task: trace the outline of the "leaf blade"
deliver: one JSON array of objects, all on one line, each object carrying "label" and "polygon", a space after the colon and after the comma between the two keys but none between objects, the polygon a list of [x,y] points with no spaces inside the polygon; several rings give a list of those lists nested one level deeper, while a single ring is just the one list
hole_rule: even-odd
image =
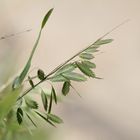
[{"label": "leaf blade", "polygon": [[76,62],[76,64],[80,71],[86,75],[90,77],[95,78],[95,75],[91,69],[87,67],[84,63]]},{"label": "leaf blade", "polygon": [[55,77],[55,75],[49,79],[53,82],[61,82],[68,81],[61,75],[56,75]]},{"label": "leaf blade", "polygon": [[95,63],[93,63],[89,61],[82,61],[83,64],[90,68],[91,68],[95,69],[96,67]]},{"label": "leaf blade", "polygon": [[53,86],[52,87],[52,95],[54,99],[55,103],[56,105],[57,103],[57,97],[56,92]]},{"label": "leaf blade", "polygon": [[[63,73],[63,77],[64,75],[67,79],[80,82],[85,81],[88,79],[83,75],[75,72],[71,72],[69,73]],[[67,81],[66,78],[65,80]]]},{"label": "leaf blade", "polygon": [[49,101],[49,103],[48,114],[51,113],[52,106],[53,96],[51,91],[50,103]]},{"label": "leaf blade", "polygon": [[98,40],[97,43],[96,41],[94,45],[101,45],[110,43],[114,40],[112,39],[103,39],[105,40],[101,39],[103,40]]},{"label": "leaf blade", "polygon": [[46,95],[42,89],[41,96],[41,97],[43,104],[43,106],[45,110],[46,112],[48,108],[48,100]]},{"label": "leaf blade", "polygon": [[66,81],[67,82],[64,82],[62,89],[62,94],[65,96],[69,93],[70,89],[70,82]]},{"label": "leaf blade", "polygon": [[87,53],[91,53],[98,52],[100,50],[96,50],[101,46],[97,45],[94,45],[89,47],[84,51]]},{"label": "leaf blade", "polygon": [[38,109],[38,103],[35,101],[31,99],[27,98],[25,100],[26,105],[30,108],[33,109]]},{"label": "leaf blade", "polygon": [[44,80],[45,76],[45,74],[43,70],[39,69],[37,72],[37,75],[40,80]]},{"label": "leaf blade", "polygon": [[59,117],[53,114],[47,114],[48,119],[55,123],[59,123],[57,124],[63,123],[63,120]]},{"label": "leaf blade", "polygon": [[30,76],[28,76],[28,80],[30,85],[31,85],[32,88],[34,88],[34,84]]},{"label": "leaf blade", "polygon": [[[53,10],[53,8],[49,10],[45,16],[42,22],[41,28],[38,36],[36,40],[30,55],[28,60],[25,66],[19,76],[17,76],[13,83],[12,88],[13,86],[13,89],[17,88],[21,85],[27,74],[31,66],[31,62],[34,54],[39,42],[41,35],[43,29],[51,14]],[[15,81],[16,79],[16,83]]]},{"label": "leaf blade", "polygon": [[90,60],[94,58],[94,56],[92,54],[88,53],[83,53],[78,56],[83,59],[87,59]]},{"label": "leaf blade", "polygon": [[17,120],[19,125],[22,123],[23,119],[22,120],[23,116],[23,112],[21,108],[19,107],[17,110],[16,114],[17,116]]},{"label": "leaf blade", "polygon": [[57,71],[55,75],[58,75],[64,73],[73,71],[75,68],[74,64],[72,63],[70,63],[64,66],[59,70]]},{"label": "leaf blade", "polygon": [[56,127],[52,122],[48,120],[49,119],[45,117],[45,116],[40,113],[36,111],[34,112],[43,119],[54,127]]},{"label": "leaf blade", "polygon": [[45,25],[52,13],[54,9],[55,8],[53,8],[49,10],[45,16],[42,22],[41,29],[43,29]]}]

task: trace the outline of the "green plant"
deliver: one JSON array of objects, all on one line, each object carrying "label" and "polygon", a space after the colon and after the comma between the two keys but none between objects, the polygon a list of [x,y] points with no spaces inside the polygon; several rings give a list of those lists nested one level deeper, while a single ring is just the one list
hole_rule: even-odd
[{"label": "green plant", "polygon": [[[0,105],[0,139],[5,140],[12,139],[12,136],[14,140],[15,140],[18,133],[26,132],[26,130],[34,129],[34,127],[38,127],[38,120],[45,120],[49,124],[55,127],[57,123],[58,124],[63,122],[63,120],[52,112],[53,105],[58,103],[58,95],[53,84],[55,82],[62,82],[62,95],[67,96],[71,88],[75,89],[73,86],[73,81],[80,82],[85,82],[88,78],[92,78],[101,79],[93,72],[96,67],[95,63],[92,62],[94,56],[93,54],[99,51],[98,48],[105,44],[111,43],[114,39],[102,39],[105,37],[111,32],[120,26],[120,24],[114,28],[109,32],[102,36],[89,46],[80,51],[50,72],[47,76],[44,70],[38,69],[36,76],[29,76],[29,72],[31,65],[32,59],[37,47],[43,30],[49,18],[53,11],[53,9],[50,9],[45,16],[42,22],[40,31],[37,39],[31,53],[29,58],[25,66],[20,75],[15,78],[12,82],[8,83],[6,87],[0,91],[1,96]],[[40,91],[38,91],[38,95],[40,95],[44,109],[41,111],[39,107],[39,103],[33,98],[31,91],[33,90],[43,82],[47,82],[51,85],[51,89],[49,93],[44,90],[44,89],[40,87]],[[31,88],[24,90],[24,81],[27,81]],[[36,78],[40,81],[35,83]]]}]

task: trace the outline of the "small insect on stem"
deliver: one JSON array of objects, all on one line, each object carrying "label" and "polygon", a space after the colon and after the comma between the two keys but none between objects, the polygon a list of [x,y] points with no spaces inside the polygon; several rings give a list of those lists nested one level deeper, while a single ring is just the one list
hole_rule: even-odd
[{"label": "small insect on stem", "polygon": [[29,32],[33,29],[28,29],[26,30],[14,33],[0,37],[0,40],[8,39],[9,38],[14,37],[27,32]]}]

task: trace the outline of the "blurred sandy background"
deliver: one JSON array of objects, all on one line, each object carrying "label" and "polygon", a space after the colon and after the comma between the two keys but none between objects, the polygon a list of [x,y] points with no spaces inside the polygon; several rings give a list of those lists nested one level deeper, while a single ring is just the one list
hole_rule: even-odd
[{"label": "blurred sandy background", "polygon": [[8,79],[1,76],[9,74],[15,71],[19,71],[24,65],[31,50],[39,29],[41,20],[48,9],[54,7],[55,9],[52,16],[43,32],[39,47],[35,55],[33,62],[33,67],[37,66],[49,72],[53,68],[71,56],[76,52],[80,50],[94,41],[99,37],[116,25],[126,19],[130,19],[130,21],[109,35],[108,38],[112,38],[116,40],[110,45],[107,45],[101,48],[102,54],[97,56],[96,57],[95,61],[97,65],[96,74],[105,79],[101,80],[90,80],[85,83],[76,84],[75,86],[82,96],[82,98],[80,98],[72,91],[68,98],[62,103],[56,109],[65,122],[63,125],[58,126],[53,139],[70,140],[140,140],[140,85],[139,87],[140,79],[140,38],[140,0],[59,0],[0,0],[0,36],[11,33],[28,29],[32,29],[31,33],[27,33],[9,39],[0,41],[0,86]]}]

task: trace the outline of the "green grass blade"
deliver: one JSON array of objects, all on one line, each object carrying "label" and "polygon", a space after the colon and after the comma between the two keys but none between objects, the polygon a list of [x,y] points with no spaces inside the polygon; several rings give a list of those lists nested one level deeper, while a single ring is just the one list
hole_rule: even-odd
[{"label": "green grass blade", "polygon": [[93,45],[101,45],[110,43],[114,40],[112,39],[106,39],[102,40],[103,39],[99,40]]},{"label": "green grass blade", "polygon": [[41,36],[42,30],[43,29],[51,14],[53,10],[54,9],[50,9],[45,16],[42,22],[42,24],[39,34],[35,43],[32,50],[29,58],[25,66],[20,75],[16,78],[16,82],[14,81],[12,88],[13,86],[13,90],[14,89],[20,86],[23,81],[25,78],[31,66],[31,63],[32,59],[37,47]]},{"label": "green grass blade", "polygon": [[55,123],[59,123],[57,124],[63,123],[63,120],[59,117],[53,114],[47,114],[48,119]]},{"label": "green grass blade", "polygon": [[43,29],[50,16],[53,11],[53,7],[52,10],[51,8],[45,16],[42,22],[41,30],[42,29]]},{"label": "green grass blade", "polygon": [[70,89],[70,82],[66,81],[67,82],[64,82],[62,89],[62,94],[65,96],[69,93]]},{"label": "green grass blade", "polygon": [[94,79],[95,75],[92,70],[83,63],[77,62],[76,63],[76,64],[80,71],[87,76],[92,77],[93,77]]}]

